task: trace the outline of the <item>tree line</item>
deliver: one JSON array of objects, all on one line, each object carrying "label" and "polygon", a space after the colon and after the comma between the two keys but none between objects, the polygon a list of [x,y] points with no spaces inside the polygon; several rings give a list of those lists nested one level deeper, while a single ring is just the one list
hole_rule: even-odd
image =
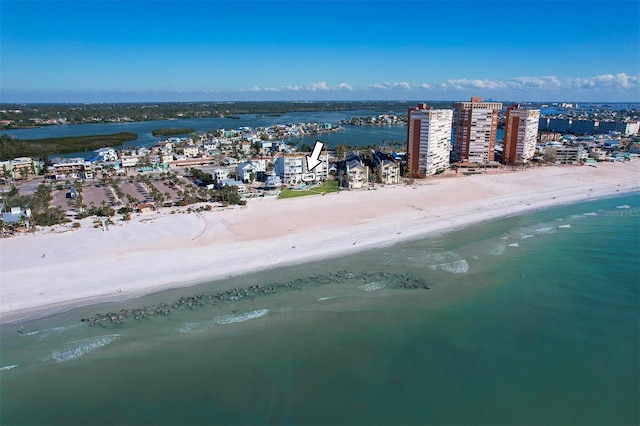
[{"label": "tree line", "polygon": [[160,128],[162,129],[157,129],[152,131],[152,135],[155,136],[173,136],[177,135],[194,133],[196,131],[192,128]]},{"label": "tree line", "polygon": [[[241,114],[262,114],[274,116],[289,112],[337,111],[359,110],[388,111],[405,110],[418,102],[377,101],[291,102],[281,101],[266,101],[262,102],[180,102],[158,103],[126,103],[80,104],[0,104],[0,120],[9,120],[13,122],[5,128],[28,127],[35,127],[34,120],[63,119],[70,124],[93,122],[111,122],[115,120],[125,119],[135,121],[213,117],[223,116],[229,118],[234,118]],[[429,105],[441,107],[451,106],[450,102],[433,102]],[[41,122],[38,126],[47,125]]]},{"label": "tree line", "polygon": [[28,140],[15,138],[5,134],[0,136],[0,161],[5,161],[13,158],[24,157],[40,158],[54,154],[66,154],[85,151],[90,151],[107,146],[115,146],[138,139],[138,134],[131,132],[122,132],[113,134],[78,136],[73,136],[53,138],[33,139]]}]

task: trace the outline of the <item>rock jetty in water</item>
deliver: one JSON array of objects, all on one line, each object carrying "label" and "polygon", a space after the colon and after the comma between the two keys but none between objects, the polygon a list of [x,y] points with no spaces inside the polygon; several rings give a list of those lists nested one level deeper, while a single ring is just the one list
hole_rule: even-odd
[{"label": "rock jetty in water", "polygon": [[104,327],[110,325],[119,326],[130,320],[141,320],[153,317],[169,316],[176,311],[192,310],[200,307],[240,301],[242,299],[253,298],[282,291],[302,290],[306,287],[319,286],[334,283],[356,285],[365,284],[372,281],[385,283],[385,288],[412,289],[431,289],[430,285],[424,280],[410,276],[404,273],[400,274],[384,272],[370,273],[360,273],[345,271],[340,271],[335,273],[319,275],[303,278],[299,278],[285,282],[252,285],[245,288],[236,288],[214,293],[203,293],[187,297],[182,297],[170,304],[163,303],[132,309],[123,309],[117,312],[100,313],[80,320],[92,326],[99,326]]}]

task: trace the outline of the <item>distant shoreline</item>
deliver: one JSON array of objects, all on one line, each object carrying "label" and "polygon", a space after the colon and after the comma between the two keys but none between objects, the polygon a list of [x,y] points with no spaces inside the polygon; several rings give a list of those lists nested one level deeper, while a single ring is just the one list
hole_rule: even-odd
[{"label": "distant shoreline", "polygon": [[[619,196],[640,191],[640,162],[604,163],[595,168],[576,166],[545,167],[531,170],[462,177],[454,176],[416,181],[415,185],[381,187],[373,191],[350,191],[322,196],[282,200],[251,200],[246,208],[219,209],[201,214],[140,214],[124,226],[111,226],[107,232],[92,227],[85,221],[81,229],[73,231],[64,226],[27,235],[0,240],[2,289],[0,304],[0,323],[13,323],[61,312],[76,307],[110,301],[124,300],[172,288],[182,287],[268,269],[309,262],[413,240],[475,224],[552,207],[602,198]],[[341,214],[326,214],[329,210]]]}]

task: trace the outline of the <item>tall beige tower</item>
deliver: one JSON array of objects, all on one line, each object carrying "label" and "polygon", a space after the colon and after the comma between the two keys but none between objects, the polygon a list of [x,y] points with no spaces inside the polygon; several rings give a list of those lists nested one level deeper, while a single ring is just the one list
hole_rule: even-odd
[{"label": "tall beige tower", "polygon": [[482,97],[472,97],[470,102],[454,103],[453,128],[454,128],[452,158],[453,161],[466,161],[474,163],[485,163],[489,161],[494,161],[495,144],[497,132],[498,116],[503,104],[496,102],[483,102]]}]

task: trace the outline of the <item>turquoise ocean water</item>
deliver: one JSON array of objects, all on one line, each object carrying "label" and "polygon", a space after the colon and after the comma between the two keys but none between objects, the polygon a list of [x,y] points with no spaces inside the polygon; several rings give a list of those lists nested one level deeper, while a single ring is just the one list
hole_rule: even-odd
[{"label": "turquoise ocean water", "polygon": [[[307,265],[299,265],[161,293],[117,304],[88,307],[18,325],[4,325],[0,331],[0,424],[86,425],[99,424],[390,424],[639,424],[640,384],[640,196],[636,194],[555,208],[508,218],[418,240]],[[80,320],[101,313],[178,305],[169,315],[156,314],[140,321],[127,316],[120,325],[91,326]],[[229,301],[227,290],[257,286],[276,289]],[[219,292],[227,295],[218,303],[187,304],[196,295],[202,300]]]}]

